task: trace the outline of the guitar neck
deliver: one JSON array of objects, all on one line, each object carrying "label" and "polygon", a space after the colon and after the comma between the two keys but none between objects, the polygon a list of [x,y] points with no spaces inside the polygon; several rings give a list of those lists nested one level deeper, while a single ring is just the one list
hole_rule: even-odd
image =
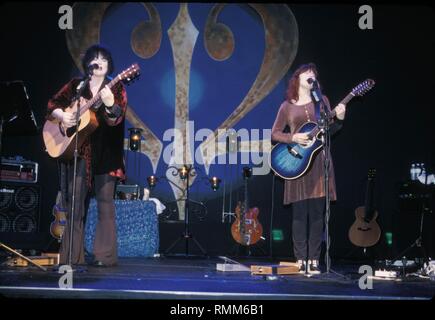
[{"label": "guitar neck", "polygon": [[[351,92],[346,96],[346,97],[339,102],[339,104],[345,104],[345,105],[356,96]],[[330,120],[336,116],[336,114],[335,107],[329,114],[329,120]]]},{"label": "guitar neck", "polygon": [[[99,91],[95,96],[84,105],[80,110],[80,116],[94,105],[100,100],[101,100],[101,94]],[[120,78],[121,77],[117,76],[108,83],[107,86],[110,89],[117,83],[120,81]]]},{"label": "guitar neck", "polygon": [[[342,99],[339,104],[341,103],[343,104],[347,104],[355,95],[351,92],[343,99]],[[319,133],[320,129],[318,125],[316,125],[316,127],[309,133],[309,137],[312,138],[314,137]],[[336,116],[336,112],[335,108],[329,112],[327,119],[328,122],[332,121],[332,119]]]},{"label": "guitar neck", "polygon": [[346,104],[356,96],[351,92],[344,98],[344,99],[339,102],[342,104]]},{"label": "guitar neck", "polygon": [[372,179],[368,181],[366,191],[366,208],[368,211],[369,214],[374,208],[374,180]]},{"label": "guitar neck", "polygon": [[370,172],[367,183],[366,192],[365,206],[364,219],[366,222],[370,221],[373,217],[375,207],[374,206],[374,193],[375,181],[375,177],[373,172]]}]

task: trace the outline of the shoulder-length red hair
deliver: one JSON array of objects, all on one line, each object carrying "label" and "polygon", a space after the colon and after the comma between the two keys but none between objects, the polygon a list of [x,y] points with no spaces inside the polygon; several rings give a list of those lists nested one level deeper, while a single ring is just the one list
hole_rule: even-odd
[{"label": "shoulder-length red hair", "polygon": [[289,79],[288,86],[286,92],[286,97],[287,101],[291,103],[292,100],[297,101],[298,101],[299,97],[298,92],[300,83],[299,82],[299,75],[309,70],[310,70],[315,74],[316,78],[318,77],[317,66],[313,63],[307,63],[309,64],[304,64],[298,67],[292,75],[293,76]]}]

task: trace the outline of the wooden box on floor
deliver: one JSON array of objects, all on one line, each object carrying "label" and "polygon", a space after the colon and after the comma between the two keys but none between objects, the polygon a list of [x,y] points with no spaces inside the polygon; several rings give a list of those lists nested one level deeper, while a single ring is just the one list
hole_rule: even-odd
[{"label": "wooden box on floor", "polygon": [[[56,264],[55,261],[56,260],[54,257],[40,256],[29,256],[31,257],[27,257],[35,263],[41,266],[52,266]],[[30,264],[29,263],[29,262],[24,259],[20,257],[12,257],[14,258],[9,258],[7,262],[5,263],[9,266],[26,267]]]},{"label": "wooden box on floor", "polygon": [[280,262],[279,265],[251,265],[251,274],[256,275],[285,275],[298,274],[299,272],[299,267],[297,263],[287,262]]}]

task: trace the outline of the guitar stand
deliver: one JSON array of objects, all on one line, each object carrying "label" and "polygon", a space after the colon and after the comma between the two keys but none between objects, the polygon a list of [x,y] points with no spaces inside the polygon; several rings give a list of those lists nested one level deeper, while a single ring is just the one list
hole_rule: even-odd
[{"label": "guitar stand", "polygon": [[424,261],[422,262],[428,262],[429,260],[429,256],[428,258],[427,252],[423,244],[423,240],[421,234],[409,247],[404,250],[393,259],[392,261],[395,261],[401,257],[413,248],[416,247],[420,248],[421,253],[422,251]]},{"label": "guitar stand", "polygon": [[0,242],[0,247],[2,247],[8,251],[16,255],[25,260],[31,264],[35,265],[35,266],[44,271],[48,271],[46,270],[48,269],[36,263],[30,259],[11,248]]},{"label": "guitar stand", "polygon": [[[240,257],[240,249],[242,248],[246,248],[247,252],[247,257],[252,257],[252,253],[251,248],[254,248],[259,249],[264,256],[266,256],[266,253],[264,249],[256,243],[248,246],[242,246],[241,244],[237,243],[236,243],[230,251],[231,256],[235,256]],[[235,252],[235,255],[232,255],[233,252]]]},{"label": "guitar stand", "polygon": [[[345,256],[344,259],[351,258],[352,260],[356,260],[360,261],[360,254],[359,256],[360,251],[362,251],[361,260],[364,261],[376,261],[375,256],[373,253],[374,249],[371,248],[373,247],[365,247],[367,248],[361,247],[356,247],[356,246],[350,250]],[[357,256],[353,253],[358,252],[358,254]]]},{"label": "guitar stand", "polygon": [[180,241],[184,240],[185,242],[185,255],[186,257],[193,256],[189,254],[189,240],[193,240],[193,241],[197,246],[200,250],[202,252],[203,256],[207,256],[206,252],[196,239],[189,231],[189,225],[190,221],[189,216],[189,200],[190,202],[189,193],[189,188],[190,190],[189,182],[190,170],[189,170],[186,177],[187,182],[186,187],[185,209],[184,224],[184,231],[182,235],[165,250],[165,254],[168,254]]},{"label": "guitar stand", "polygon": [[185,242],[185,256],[191,256],[189,253],[189,240],[192,240],[200,250],[203,256],[207,256],[207,253],[193,235],[187,231],[186,230],[183,234],[166,249],[165,254],[168,254],[179,242],[184,240]]}]

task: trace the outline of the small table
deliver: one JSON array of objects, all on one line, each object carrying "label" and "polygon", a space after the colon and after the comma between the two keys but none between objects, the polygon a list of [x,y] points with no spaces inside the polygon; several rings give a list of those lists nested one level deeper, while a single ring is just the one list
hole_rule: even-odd
[{"label": "small table", "polygon": [[[158,253],[159,245],[159,239],[158,220],[155,203],[153,201],[131,200],[115,200],[115,208],[117,231],[118,253],[118,257],[151,257]],[[85,227],[85,247],[88,252],[92,253],[98,214],[96,199],[92,198],[90,202]]]}]

